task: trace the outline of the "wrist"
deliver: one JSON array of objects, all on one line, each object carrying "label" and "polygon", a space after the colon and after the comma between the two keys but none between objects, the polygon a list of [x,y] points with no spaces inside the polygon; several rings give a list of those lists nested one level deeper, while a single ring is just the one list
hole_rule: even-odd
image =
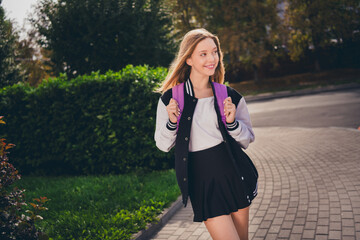
[{"label": "wrist", "polygon": [[171,122],[170,118],[166,124],[167,129],[171,131],[173,131],[177,129],[177,123],[175,123]]},{"label": "wrist", "polygon": [[173,120],[172,122],[170,118],[169,121],[171,124],[177,124],[177,121],[173,122]]},{"label": "wrist", "polygon": [[231,123],[226,123],[227,127],[228,130],[231,131],[232,131],[238,128],[239,126],[239,122],[235,120]]}]

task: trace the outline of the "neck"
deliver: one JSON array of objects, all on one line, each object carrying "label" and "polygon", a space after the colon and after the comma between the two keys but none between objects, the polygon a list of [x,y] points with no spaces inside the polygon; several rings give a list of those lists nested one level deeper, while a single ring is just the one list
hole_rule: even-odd
[{"label": "neck", "polygon": [[192,72],[191,71],[190,76],[191,82],[193,86],[193,88],[198,89],[203,89],[210,88],[211,86],[209,82],[209,76],[200,76]]}]

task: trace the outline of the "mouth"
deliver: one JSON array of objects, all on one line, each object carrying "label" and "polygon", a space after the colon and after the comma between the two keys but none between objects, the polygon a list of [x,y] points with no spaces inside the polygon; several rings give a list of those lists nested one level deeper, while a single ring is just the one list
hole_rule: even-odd
[{"label": "mouth", "polygon": [[211,70],[215,68],[215,64],[210,64],[212,65],[206,65],[205,68],[210,69],[211,69]]}]

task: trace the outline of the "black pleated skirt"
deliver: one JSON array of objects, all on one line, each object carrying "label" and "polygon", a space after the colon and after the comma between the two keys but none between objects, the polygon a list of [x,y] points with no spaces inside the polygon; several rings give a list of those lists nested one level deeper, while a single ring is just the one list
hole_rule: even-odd
[{"label": "black pleated skirt", "polygon": [[194,214],[193,222],[201,222],[213,217],[223,215],[227,215],[240,209],[247,207],[252,203],[246,193],[246,186],[239,175],[235,172],[234,165],[229,156],[224,143],[222,143],[211,148],[195,152],[189,152],[188,172],[189,184],[189,195]]}]

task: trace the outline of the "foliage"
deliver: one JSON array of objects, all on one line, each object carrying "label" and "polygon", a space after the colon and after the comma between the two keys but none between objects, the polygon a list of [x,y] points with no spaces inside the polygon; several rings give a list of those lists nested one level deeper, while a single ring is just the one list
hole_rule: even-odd
[{"label": "foliage", "polygon": [[218,35],[225,55],[225,62],[227,65],[227,70],[234,70],[241,65],[254,70],[258,68],[263,58],[270,54],[271,47],[270,44],[278,23],[276,12],[277,1],[265,1],[261,0],[251,1],[244,0],[240,1],[236,0],[225,0],[207,1],[203,0],[199,1],[192,0],[188,1],[177,1],[177,6],[178,18],[182,20],[180,26],[185,32],[195,27],[204,27],[208,30]]},{"label": "foliage", "polygon": [[65,75],[45,81],[36,88],[31,87],[26,84],[16,85],[0,90],[0,112],[5,113],[10,121],[5,130],[6,134],[11,132],[11,141],[19,143],[12,154],[18,168],[24,174],[43,174],[50,175],[73,174],[92,174],[125,173],[141,168],[154,169],[167,169],[173,167],[173,162],[170,155],[159,151],[155,145],[154,137],[157,105],[160,95],[152,92],[164,78],[167,72],[164,68],[151,69],[147,66],[134,67],[130,65],[118,72],[109,71],[104,75],[94,72],[90,75],[83,75],[71,80]]},{"label": "foliage", "polygon": [[[47,235],[39,231],[35,227],[35,222],[43,218],[38,214],[42,211],[47,210],[43,205],[49,200],[45,197],[33,199],[38,202],[29,204],[34,208],[31,210],[27,210],[25,213],[22,207],[27,205],[24,199],[24,189],[12,188],[10,186],[20,179],[20,176],[15,168],[9,161],[7,154],[7,150],[15,146],[14,144],[7,144],[4,138],[0,138],[0,147],[0,235],[2,240],[13,239],[22,239],[26,240],[35,239],[48,239]],[[2,120],[3,116],[0,116],[0,124],[4,124],[6,123]]]},{"label": "foliage", "polygon": [[97,176],[65,177],[31,177],[25,176],[22,180],[18,182],[19,187],[23,187],[27,189],[27,194],[26,198],[30,199],[36,196],[40,193],[43,193],[53,200],[49,204],[49,210],[44,215],[44,220],[39,224],[46,232],[51,237],[55,239],[129,239],[132,234],[144,229],[146,224],[157,221],[159,213],[177,199],[180,193],[176,180],[175,171],[172,169],[165,171],[157,171],[144,173],[134,173],[119,175]]},{"label": "foliage", "polygon": [[319,49],[336,44],[337,45],[346,45],[360,40],[359,29],[360,31],[360,19],[359,15],[360,7],[359,0],[340,0],[320,0],[316,1],[298,0],[290,0],[285,13],[289,21],[289,41],[288,41],[291,59],[295,61],[304,56],[304,54],[309,47],[313,48],[316,54],[315,57],[319,58]]},{"label": "foliage", "polygon": [[23,77],[23,81],[28,83],[32,86],[36,86],[41,83],[42,80],[54,75],[52,69],[51,63],[47,57],[49,54],[48,50],[40,47],[36,44],[36,39],[38,39],[37,33],[34,29],[27,32],[27,38],[21,40],[17,42],[17,55],[16,62],[19,63],[19,67]]},{"label": "foliage", "polygon": [[11,21],[5,18],[5,12],[1,4],[2,0],[0,0],[0,88],[9,85],[16,83],[19,78],[20,74],[17,64],[15,62],[15,57],[16,41],[18,37],[17,33],[14,30]]},{"label": "foliage", "polygon": [[103,73],[109,70],[117,71],[129,64],[137,65],[146,64],[153,66],[167,66],[173,57],[174,48],[171,39],[171,20],[169,12],[161,0],[138,1],[122,0],[62,0],[55,2],[51,0],[43,0],[38,3],[36,17],[32,18],[33,25],[38,31],[42,39],[39,41],[40,45],[51,51],[51,60],[54,64],[55,75],[65,71],[70,78],[83,74],[88,74],[92,71],[99,71]]},{"label": "foliage", "polygon": [[[192,0],[181,1],[177,0],[168,0],[169,5],[173,7],[174,23],[177,36],[181,36],[193,28],[204,27],[219,36],[224,54],[224,61],[226,65],[226,79],[231,82],[236,82],[246,80],[269,77],[276,77],[313,71],[314,69],[355,68],[359,68],[360,25],[359,0],[339,1],[333,0],[329,1],[323,0],[316,1],[300,0],[281,1],[275,0],[258,0],[254,1],[244,0],[237,1],[229,0],[196,1]],[[253,70],[254,76],[250,75]]]}]

